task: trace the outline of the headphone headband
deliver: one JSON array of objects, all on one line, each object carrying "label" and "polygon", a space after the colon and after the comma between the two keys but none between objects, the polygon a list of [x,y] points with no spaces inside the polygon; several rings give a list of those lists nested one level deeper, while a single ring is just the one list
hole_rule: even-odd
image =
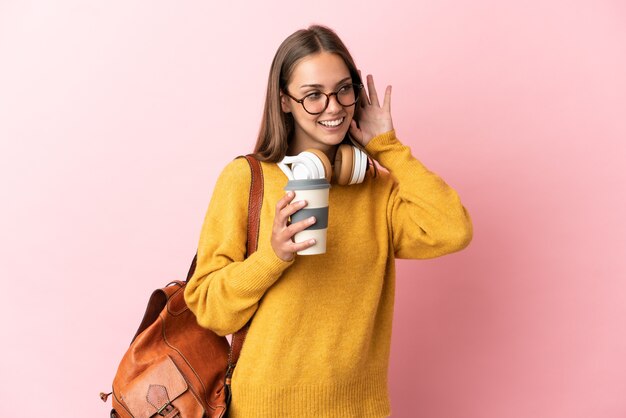
[{"label": "headphone headband", "polygon": [[[315,149],[308,149],[295,156],[285,156],[283,160],[277,164],[290,180],[320,179],[325,178],[330,182],[332,170],[331,164],[327,156],[319,150]],[[340,185],[356,184],[363,182],[368,166],[368,158],[364,151],[352,145],[343,144],[338,147],[335,158],[334,171],[335,181]]]}]

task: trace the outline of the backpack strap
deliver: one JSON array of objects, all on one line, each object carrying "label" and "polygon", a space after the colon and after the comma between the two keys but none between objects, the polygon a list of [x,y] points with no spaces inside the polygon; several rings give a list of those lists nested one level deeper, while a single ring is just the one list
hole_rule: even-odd
[{"label": "backpack strap", "polygon": [[[257,250],[260,226],[260,219],[264,188],[264,184],[262,168],[260,163],[253,155],[246,155],[245,157],[250,166],[251,172],[251,181],[248,210],[247,243],[247,252],[246,257],[248,257]],[[232,374],[240,355],[252,318],[240,330],[233,334],[231,344],[228,361],[228,366],[226,376],[226,385],[230,387],[230,382]]]},{"label": "backpack strap", "polygon": [[247,251],[246,258],[256,251],[258,247],[260,224],[261,209],[264,191],[264,184],[262,168],[260,163],[253,155],[246,155],[245,157],[250,166],[251,172],[251,182],[249,198],[248,213],[247,242]]}]

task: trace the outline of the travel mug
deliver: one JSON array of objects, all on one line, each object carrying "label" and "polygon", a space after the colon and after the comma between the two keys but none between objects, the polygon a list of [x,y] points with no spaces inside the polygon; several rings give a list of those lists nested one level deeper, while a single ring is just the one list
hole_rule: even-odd
[{"label": "travel mug", "polygon": [[307,255],[324,254],[326,251],[326,244],[328,221],[328,205],[330,185],[326,179],[308,179],[304,180],[289,180],[285,190],[294,192],[295,196],[292,202],[303,200],[307,201],[307,206],[293,214],[291,217],[291,224],[314,216],[317,222],[295,235],[293,240],[297,243],[312,239],[316,239],[316,244],[304,250],[296,252],[300,255]]}]

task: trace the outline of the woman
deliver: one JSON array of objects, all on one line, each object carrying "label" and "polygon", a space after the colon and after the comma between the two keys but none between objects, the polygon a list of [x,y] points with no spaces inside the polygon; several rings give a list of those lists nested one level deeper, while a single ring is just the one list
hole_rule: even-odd
[{"label": "woman", "polygon": [[[196,272],[186,287],[186,301],[202,325],[222,335],[232,334],[253,318],[232,382],[231,417],[382,417],[391,414],[386,386],[394,299],[394,258],[431,258],[462,249],[471,240],[471,222],[455,191],[422,165],[395,136],[390,112],[391,86],[386,89],[382,106],[379,102],[372,76],[366,76],[367,90],[349,52],[333,31],[317,25],[290,35],[278,49],[270,71],[264,115],[255,151],[262,164],[265,185],[258,250],[245,260],[246,224],[250,171],[244,159],[235,160],[226,167],[217,181],[201,234]],[[276,163],[307,149],[320,150],[333,162],[338,146],[351,138],[385,169],[371,170],[360,184],[338,185],[334,180],[330,189],[327,250],[323,255],[303,256],[295,253],[316,244],[313,240],[295,244],[293,236],[316,222],[312,218],[289,224],[290,216],[307,205],[294,199],[293,193],[283,191],[288,179]]]}]

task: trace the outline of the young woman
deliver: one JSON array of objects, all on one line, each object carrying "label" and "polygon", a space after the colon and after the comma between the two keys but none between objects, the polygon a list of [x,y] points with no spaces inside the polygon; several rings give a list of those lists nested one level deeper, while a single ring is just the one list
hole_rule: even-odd
[{"label": "young woman", "polygon": [[[186,287],[186,301],[202,325],[222,335],[233,334],[253,318],[232,382],[231,417],[382,417],[390,415],[387,380],[394,297],[394,258],[432,258],[467,247],[472,235],[471,221],[456,192],[435,174],[427,170],[396,137],[390,112],[391,86],[387,88],[380,104],[372,77],[367,75],[365,86],[348,50],[332,30],[318,25],[293,33],[280,45],[271,67],[263,118],[255,152],[263,164],[264,192],[258,250],[245,259],[248,198],[251,176],[246,160],[236,159],[225,168],[217,181],[200,237],[196,272]],[[295,255],[316,242],[294,243],[294,234],[316,223],[314,217],[290,224],[290,216],[308,203],[294,200],[294,195],[283,190],[289,180],[276,163],[307,149],[320,150],[333,162],[339,145],[352,140],[383,168],[369,171],[361,183],[349,185],[330,184],[327,253],[319,255]]]}]

